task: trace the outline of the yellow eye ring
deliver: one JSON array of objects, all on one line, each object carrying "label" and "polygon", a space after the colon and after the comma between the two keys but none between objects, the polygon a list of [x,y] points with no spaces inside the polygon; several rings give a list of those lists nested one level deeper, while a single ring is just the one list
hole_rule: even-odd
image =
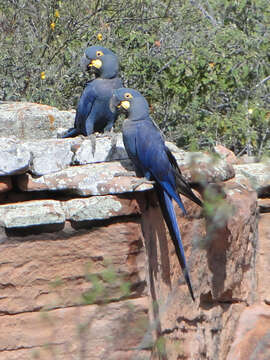
[{"label": "yellow eye ring", "polygon": [[99,51],[96,51],[96,56],[99,57],[103,56],[104,54],[101,50],[97,50]]},{"label": "yellow eye ring", "polygon": [[126,93],[124,94],[125,98],[129,99],[133,97],[130,93]]}]

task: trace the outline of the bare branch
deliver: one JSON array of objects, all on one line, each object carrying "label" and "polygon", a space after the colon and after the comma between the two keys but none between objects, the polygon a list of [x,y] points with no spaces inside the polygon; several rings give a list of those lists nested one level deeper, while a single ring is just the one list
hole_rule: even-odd
[{"label": "bare branch", "polygon": [[260,157],[262,154],[263,150],[263,146],[265,142],[270,135],[270,129],[268,128],[267,128],[262,138],[259,149],[258,153],[258,157]]},{"label": "bare branch", "polygon": [[169,67],[172,62],[177,59],[182,55],[186,53],[186,51],[181,50],[176,56],[171,58],[156,74],[160,74],[163,71],[168,67]]},{"label": "bare branch", "polygon": [[196,6],[203,14],[206,18],[210,20],[213,26],[217,26],[219,25],[215,18],[205,9],[204,8],[198,1],[198,3],[194,0],[190,0],[191,5]]},{"label": "bare branch", "polygon": [[255,87],[256,88],[257,88],[267,81],[270,80],[270,75],[268,76],[259,82]]}]

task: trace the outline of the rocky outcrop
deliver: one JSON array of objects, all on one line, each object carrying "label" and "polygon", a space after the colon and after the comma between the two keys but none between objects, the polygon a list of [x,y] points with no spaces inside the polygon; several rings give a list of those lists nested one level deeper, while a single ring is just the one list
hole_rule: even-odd
[{"label": "rocky outcrop", "polygon": [[30,226],[46,225],[51,224],[62,224],[65,220],[65,216],[59,201],[51,200],[43,200],[37,201],[27,201],[19,203],[2,205],[0,207],[0,221],[1,225],[6,229],[13,228],[22,228]]},{"label": "rocky outcrop", "polygon": [[227,163],[233,164],[237,164],[239,161],[235,154],[230,150],[223,146],[219,144],[214,147],[214,149],[215,153],[223,159],[225,159]]},{"label": "rocky outcrop", "polygon": [[6,137],[14,136],[22,140],[27,140],[46,139],[57,136],[57,128],[62,127],[68,128],[73,126],[75,115],[75,110],[67,111],[61,111],[54,107],[46,105],[24,102],[0,102],[0,133]]},{"label": "rocky outcrop", "polygon": [[[239,317],[243,310],[255,301],[256,288],[255,257],[257,235],[256,204],[256,194],[250,189],[242,189],[232,181],[224,189],[231,210],[226,214],[228,209],[224,208],[220,214],[212,214],[213,218],[205,220],[196,214],[195,205],[187,204],[189,216],[188,220],[179,213],[179,222],[181,226],[184,245],[188,256],[192,282],[197,299],[196,303],[191,305],[187,290],[183,280],[178,287],[177,282],[181,274],[175,257],[170,257],[169,269],[164,266],[160,266],[156,274],[152,276],[152,296],[159,305],[160,310],[156,310],[155,317],[160,317],[160,330],[158,336],[163,336],[166,340],[167,359],[225,359],[235,338],[235,331]],[[156,262],[161,264],[164,251],[159,250],[157,259],[153,259],[153,267]],[[174,248],[169,240],[167,253],[172,254]],[[205,230],[207,236],[203,238]]]},{"label": "rocky outcrop", "polygon": [[240,183],[247,181],[250,183],[253,188],[257,191],[259,196],[270,196],[270,161],[266,161],[261,163],[256,163],[246,164],[234,166],[236,174],[236,180]]},{"label": "rocky outcrop", "polygon": [[[138,179],[134,176],[127,176],[133,168],[123,148],[121,136],[100,136],[88,138],[56,139],[56,132],[47,139],[19,140],[13,137],[1,139],[0,154],[0,301],[1,328],[0,345],[0,360],[32,359],[105,359],[114,360],[137,359],[248,360],[269,358],[269,299],[270,213],[268,163],[239,164],[229,152],[219,148],[222,159],[201,153],[187,153],[168,143],[185,175],[199,190],[206,203],[204,212],[188,199],[183,199],[188,214],[185,218],[177,208],[177,215],[196,299],[195,304],[191,301],[176,255],[161,214],[152,184],[145,183],[135,188]],[[42,112],[44,119],[50,114],[50,110]]]},{"label": "rocky outcrop", "polygon": [[[131,168],[131,163],[129,160],[125,163],[115,162],[88,164],[83,166],[69,167],[61,171],[51,174],[43,175],[45,176],[35,177],[28,173],[22,175],[17,178],[17,185],[21,190],[30,192],[35,191],[58,191],[67,192],[81,196],[114,194],[117,193],[124,193],[132,191],[132,182],[128,176],[127,168]],[[146,184],[140,187],[141,190],[154,187],[152,185]],[[136,178],[133,177],[133,182],[136,182]]]},{"label": "rocky outcrop", "polygon": [[17,139],[11,138],[5,139],[7,138],[0,138],[0,176],[7,175],[11,175],[23,173],[29,170],[31,157],[29,151]]}]

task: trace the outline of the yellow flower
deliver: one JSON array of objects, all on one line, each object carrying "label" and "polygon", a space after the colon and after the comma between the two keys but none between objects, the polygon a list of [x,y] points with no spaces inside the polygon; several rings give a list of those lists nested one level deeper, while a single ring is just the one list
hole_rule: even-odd
[{"label": "yellow flower", "polygon": [[40,77],[43,81],[46,77],[45,73],[43,70],[40,74]]},{"label": "yellow flower", "polygon": [[55,28],[55,26],[56,24],[53,22],[50,24],[50,28],[52,29],[53,32]]},{"label": "yellow flower", "polygon": [[253,112],[253,109],[251,108],[249,109],[248,110],[248,114],[250,114],[250,116]]},{"label": "yellow flower", "polygon": [[103,38],[103,37],[101,33],[99,33],[97,34],[97,38],[100,42]]},{"label": "yellow flower", "polygon": [[56,18],[59,18],[60,16],[58,9],[57,11],[56,9],[54,14]]},{"label": "yellow flower", "polygon": [[209,65],[211,68],[214,68],[215,64],[214,62],[210,62]]}]

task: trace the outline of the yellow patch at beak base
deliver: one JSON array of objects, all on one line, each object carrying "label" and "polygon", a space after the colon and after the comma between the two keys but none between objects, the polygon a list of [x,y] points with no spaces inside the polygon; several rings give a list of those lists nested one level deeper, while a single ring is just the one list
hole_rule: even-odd
[{"label": "yellow patch at beak base", "polygon": [[129,109],[130,105],[129,101],[128,101],[124,100],[126,101],[121,101],[120,105],[126,110]]},{"label": "yellow patch at beak base", "polygon": [[92,67],[94,67],[98,69],[100,69],[102,65],[102,61],[99,59],[95,59],[93,60],[92,60],[90,64],[87,66]]}]

